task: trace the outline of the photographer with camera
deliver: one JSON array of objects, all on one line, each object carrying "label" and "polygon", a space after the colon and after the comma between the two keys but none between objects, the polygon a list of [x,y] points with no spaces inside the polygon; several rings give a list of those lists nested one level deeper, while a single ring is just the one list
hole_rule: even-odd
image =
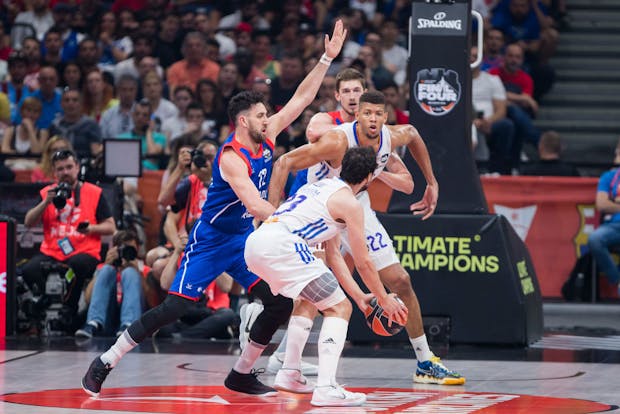
[{"label": "photographer with camera", "polygon": [[151,269],[138,258],[138,250],[141,244],[137,235],[133,230],[120,230],[113,236],[113,246],[108,250],[103,266],[97,271],[93,285],[92,292],[85,325],[74,333],[76,337],[89,338],[114,328],[110,325],[115,315],[112,305],[116,302],[120,308],[120,323],[116,332],[118,336],[134,321],[141,316],[145,303],[143,288]]},{"label": "photographer with camera", "polygon": [[44,238],[40,248],[40,254],[35,255],[22,269],[25,281],[37,292],[45,293],[47,275],[42,270],[42,262],[61,262],[68,266],[72,271],[67,272],[65,277],[68,284],[60,317],[68,328],[77,312],[78,304],[84,281],[91,278],[100,259],[101,243],[101,236],[114,234],[115,225],[109,205],[102,193],[101,188],[89,183],[78,182],[79,164],[75,152],[68,150],[61,150],[52,155],[52,168],[56,182],[43,188],[40,193],[42,200],[26,214],[24,224],[29,228],[42,221]]}]

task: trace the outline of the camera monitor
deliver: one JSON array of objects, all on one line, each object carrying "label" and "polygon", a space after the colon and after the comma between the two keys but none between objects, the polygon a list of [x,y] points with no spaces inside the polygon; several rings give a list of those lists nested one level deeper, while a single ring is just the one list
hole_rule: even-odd
[{"label": "camera monitor", "polygon": [[104,174],[109,177],[140,177],[142,164],[141,161],[141,140],[137,139],[104,139]]}]

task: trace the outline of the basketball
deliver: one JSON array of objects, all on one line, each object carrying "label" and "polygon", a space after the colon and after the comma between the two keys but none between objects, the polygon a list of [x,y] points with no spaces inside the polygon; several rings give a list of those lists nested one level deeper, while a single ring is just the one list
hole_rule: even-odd
[{"label": "basketball", "polygon": [[[397,334],[405,327],[393,321],[390,327],[388,325],[388,317],[384,314],[384,310],[378,304],[376,298],[374,298],[370,301],[368,309],[365,313],[365,317],[368,327],[376,334],[382,336],[392,336]],[[403,302],[398,298],[396,298],[401,303]]]}]

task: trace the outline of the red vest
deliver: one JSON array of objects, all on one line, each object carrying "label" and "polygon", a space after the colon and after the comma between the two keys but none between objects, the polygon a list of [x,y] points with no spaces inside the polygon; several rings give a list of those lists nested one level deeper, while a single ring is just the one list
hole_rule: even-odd
[{"label": "red vest", "polygon": [[[77,254],[86,253],[100,260],[101,240],[100,235],[96,234],[85,235],[77,232],[77,227],[80,222],[86,221],[96,225],[96,211],[102,192],[101,188],[89,183],[81,183],[80,188],[80,201],[79,206],[75,206],[75,192],[62,210],[58,210],[51,202],[44,211],[42,218],[44,238],[40,249],[41,253],[50,256],[59,261],[63,261]],[[63,254],[58,242],[66,237],[73,247],[73,252],[67,255]],[[43,188],[40,192],[42,199],[46,198],[48,189],[57,187],[57,182]]]}]

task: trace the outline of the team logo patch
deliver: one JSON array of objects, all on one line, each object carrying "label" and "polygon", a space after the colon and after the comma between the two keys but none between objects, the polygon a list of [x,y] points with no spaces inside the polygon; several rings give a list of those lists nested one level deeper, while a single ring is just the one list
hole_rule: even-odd
[{"label": "team logo patch", "polygon": [[266,162],[270,161],[272,158],[272,153],[270,149],[268,148],[264,148],[263,153],[263,157]]},{"label": "team logo patch", "polygon": [[414,87],[414,93],[416,101],[422,110],[428,114],[434,116],[442,116],[448,114],[456,106],[460,99],[461,95],[461,85],[458,78],[458,73],[454,70],[442,68],[432,68],[418,71]]},{"label": "team logo patch", "polygon": [[[244,412],[256,414],[271,414],[276,412],[329,414],[336,413],[350,414],[357,413],[467,413],[482,412],[505,413],[526,412],[530,414],[564,413],[581,414],[607,411],[618,407],[591,401],[566,398],[557,398],[512,394],[470,392],[464,389],[359,388],[347,387],[350,391],[367,393],[367,402],[361,407],[313,407],[310,403],[311,395],[282,392],[272,397],[260,397],[233,392],[221,386],[147,386],[104,389],[98,398],[91,398],[81,389],[64,389],[0,395],[0,401],[31,406],[77,409],[95,413],[129,412],[168,413],[193,412],[197,413],[208,412],[212,414],[230,414]],[[12,405],[5,405],[9,411]]]}]

